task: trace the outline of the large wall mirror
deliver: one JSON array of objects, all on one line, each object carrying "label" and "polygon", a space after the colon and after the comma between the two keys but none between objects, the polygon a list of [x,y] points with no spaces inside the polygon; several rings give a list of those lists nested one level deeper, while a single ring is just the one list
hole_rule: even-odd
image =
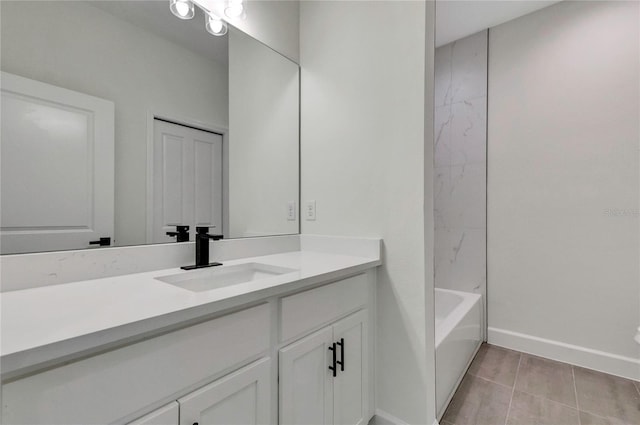
[{"label": "large wall mirror", "polygon": [[299,65],[232,26],[225,36],[213,36],[205,31],[204,13],[197,8],[193,20],[179,20],[170,13],[168,1],[1,1],[1,189],[0,246],[3,254],[175,242],[177,237],[167,235],[179,225],[189,226],[192,241],[196,226],[211,226],[210,232],[233,238],[299,233]]}]

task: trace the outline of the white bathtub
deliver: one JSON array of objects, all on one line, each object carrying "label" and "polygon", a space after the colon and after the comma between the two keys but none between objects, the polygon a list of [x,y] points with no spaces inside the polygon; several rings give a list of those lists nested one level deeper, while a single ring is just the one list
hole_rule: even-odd
[{"label": "white bathtub", "polygon": [[482,327],[482,308],[481,295],[471,293],[441,289],[435,289],[435,335],[436,357],[436,397],[438,417],[440,419],[479,347],[483,340]]}]

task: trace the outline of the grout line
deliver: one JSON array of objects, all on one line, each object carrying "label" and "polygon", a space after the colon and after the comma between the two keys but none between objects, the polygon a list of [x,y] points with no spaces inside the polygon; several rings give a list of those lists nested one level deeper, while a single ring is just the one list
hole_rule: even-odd
[{"label": "grout line", "polygon": [[507,412],[505,420],[505,425],[507,425],[510,414],[511,409],[514,395],[518,376],[521,363],[522,359],[522,354],[520,354],[520,355],[517,368],[511,395]]},{"label": "grout line", "polygon": [[576,406],[572,406],[543,396],[530,393],[526,391],[518,390],[518,392],[525,394],[532,397],[553,403],[569,408],[573,410],[579,410]]},{"label": "grout line", "polygon": [[573,383],[575,399],[576,401],[576,407],[578,411],[578,424],[581,425],[580,410],[577,391],[577,385],[575,375],[575,370],[573,364],[571,367]]},{"label": "grout line", "polygon": [[513,389],[513,386],[511,386],[501,383],[497,382],[487,378],[470,373],[467,373],[467,375],[471,376],[474,378],[480,379],[487,382],[503,387],[507,389]]},{"label": "grout line", "polygon": [[607,417],[596,414],[585,410],[578,410],[578,416],[580,416],[580,413],[585,413],[591,416],[593,416],[602,419],[606,422],[611,420],[613,418],[611,417]]}]

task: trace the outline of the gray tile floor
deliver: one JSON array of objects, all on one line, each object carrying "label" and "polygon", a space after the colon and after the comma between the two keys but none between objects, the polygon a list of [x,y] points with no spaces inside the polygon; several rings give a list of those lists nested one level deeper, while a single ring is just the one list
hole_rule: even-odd
[{"label": "gray tile floor", "polygon": [[640,383],[610,375],[490,345],[483,344],[439,424],[446,425],[640,425]]}]

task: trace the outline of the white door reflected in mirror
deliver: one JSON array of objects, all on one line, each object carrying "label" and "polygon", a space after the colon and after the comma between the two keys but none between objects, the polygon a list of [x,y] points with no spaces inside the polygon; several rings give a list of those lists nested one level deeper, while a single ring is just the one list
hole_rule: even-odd
[{"label": "white door reflected in mirror", "polygon": [[152,188],[153,200],[149,219],[152,224],[149,243],[173,242],[174,238],[167,236],[167,232],[174,231],[177,225],[189,225],[190,240],[195,240],[196,226],[208,226],[213,228],[216,234],[224,234],[222,218],[223,210],[223,139],[222,135],[156,119],[154,119],[153,168]]},{"label": "white door reflected in mirror", "polygon": [[2,254],[22,252],[37,252],[64,249],[81,249],[91,247],[90,242],[113,237],[114,225],[114,104],[106,100],[3,72],[1,81],[2,113],[1,146],[2,153],[1,176],[2,207],[0,241]]}]

